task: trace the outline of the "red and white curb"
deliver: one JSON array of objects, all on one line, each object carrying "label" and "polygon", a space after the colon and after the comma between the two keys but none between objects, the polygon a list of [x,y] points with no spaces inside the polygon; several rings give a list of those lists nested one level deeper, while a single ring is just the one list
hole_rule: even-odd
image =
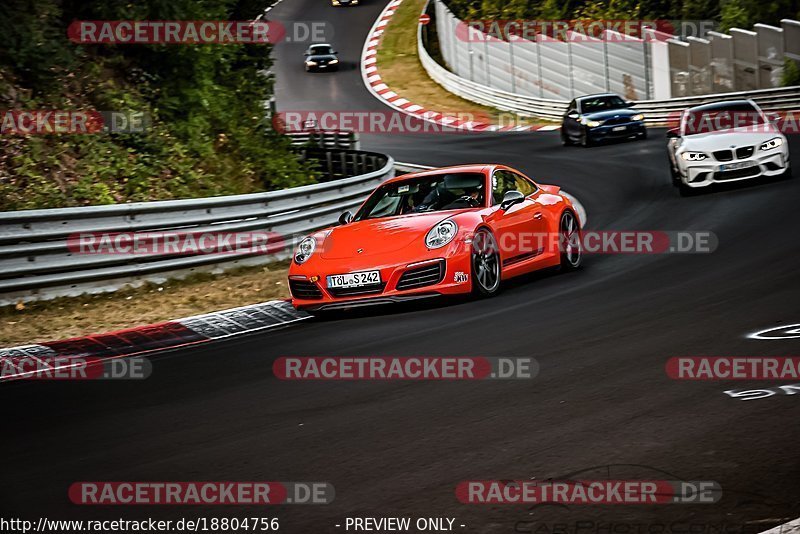
[{"label": "red and white curb", "polygon": [[[23,378],[31,373],[13,373],[14,369],[21,371],[13,362],[31,358],[46,369],[54,370],[69,367],[68,358],[92,358],[101,361],[126,357],[203,343],[279,327],[310,318],[309,314],[297,310],[287,301],[268,302],[113,332],[73,338],[65,340],[5,348],[0,348],[0,360],[4,369],[0,377],[0,381]],[[54,366],[47,362],[55,358],[62,363]]]},{"label": "red and white curb", "polygon": [[434,124],[459,130],[476,131],[507,131],[512,132],[547,131],[560,129],[559,125],[504,126],[476,121],[470,121],[457,117],[445,115],[436,111],[428,110],[400,96],[384,83],[379,73],[377,62],[377,54],[382,34],[398,7],[402,4],[403,0],[393,0],[383,10],[371,28],[362,50],[361,67],[362,78],[366,87],[375,97],[394,109],[406,114]]}]

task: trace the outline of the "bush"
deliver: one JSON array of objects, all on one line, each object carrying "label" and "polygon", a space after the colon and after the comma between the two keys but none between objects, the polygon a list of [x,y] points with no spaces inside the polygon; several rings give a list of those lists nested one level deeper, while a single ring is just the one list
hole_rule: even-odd
[{"label": "bush", "polygon": [[73,206],[244,193],[289,187],[313,182],[317,177],[311,168],[299,162],[289,149],[288,139],[274,131],[265,117],[264,104],[272,95],[272,82],[260,74],[271,66],[268,45],[78,45],[67,40],[66,27],[74,20],[127,20],[131,19],[174,20],[250,20],[262,11],[263,4],[249,0],[138,0],[5,0],[0,8],[0,31],[6,48],[0,53],[0,109],[110,110],[143,112],[152,122],[145,133],[125,134],[5,136],[0,137],[0,210]]},{"label": "bush", "polygon": [[460,19],[518,19],[555,20],[576,18],[597,19],[689,20],[715,20],[720,22],[720,28],[723,32],[733,26],[748,28],[759,22],[780,26],[780,18],[797,18],[800,7],[798,0],[773,0],[769,2],[754,0],[679,0],[672,1],[658,0],[646,2],[634,0],[444,0],[450,8]]},{"label": "bush", "polygon": [[784,69],[782,75],[782,86],[795,86],[800,85],[800,69],[795,61],[789,58],[784,58]]}]

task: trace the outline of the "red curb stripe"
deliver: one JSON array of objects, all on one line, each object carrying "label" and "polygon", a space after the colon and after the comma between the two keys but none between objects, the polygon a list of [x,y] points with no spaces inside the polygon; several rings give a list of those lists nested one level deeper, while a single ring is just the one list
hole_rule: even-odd
[{"label": "red curb stripe", "polygon": [[55,351],[59,356],[76,357],[98,356],[100,357],[128,355],[204,341],[210,339],[176,322],[165,322],[102,334],[41,343],[43,345]]},{"label": "red curb stripe", "polygon": [[[47,349],[47,357],[52,357],[93,359],[98,363],[103,361],[129,357],[158,351],[175,349],[213,341],[227,336],[214,336],[212,330],[221,328],[220,321],[230,325],[236,324],[240,327],[225,333],[231,335],[242,335],[295,322],[309,317],[296,316],[296,312],[291,313],[276,306],[270,302],[177,320],[158,323],[104,333],[39,343],[35,345],[41,352]],[[225,313],[240,311],[244,313],[252,309],[255,318],[260,313],[266,319],[257,319],[254,327],[251,320],[242,331],[242,324],[237,323],[233,318],[227,319]],[[19,352],[21,356],[36,358],[26,346],[0,349],[0,353],[13,355]],[[206,321],[196,329],[193,325],[185,325],[181,321],[202,320]],[[21,375],[0,376],[0,382],[22,379]],[[291,299],[283,299],[277,302],[289,303]]]}]

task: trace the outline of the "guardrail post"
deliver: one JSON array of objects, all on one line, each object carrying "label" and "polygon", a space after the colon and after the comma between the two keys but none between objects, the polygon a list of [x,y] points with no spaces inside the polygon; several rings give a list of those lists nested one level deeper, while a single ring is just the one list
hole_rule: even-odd
[{"label": "guardrail post", "polygon": [[333,156],[331,152],[327,150],[326,154],[327,174],[332,177],[334,176]]}]

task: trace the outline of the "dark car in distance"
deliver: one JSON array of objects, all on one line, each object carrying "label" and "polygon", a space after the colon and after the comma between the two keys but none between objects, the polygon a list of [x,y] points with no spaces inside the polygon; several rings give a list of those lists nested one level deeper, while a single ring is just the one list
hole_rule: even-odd
[{"label": "dark car in distance", "polygon": [[576,143],[586,147],[604,140],[627,138],[645,139],[647,135],[643,114],[632,108],[634,103],[625,100],[616,94],[604,93],[578,97],[571,101],[563,118],[561,129],[561,136],[562,144],[566,146]]},{"label": "dark car in distance", "polygon": [[304,54],[305,58],[305,71],[338,70],[339,64],[337,53],[330,44],[324,43],[318,44],[311,44]]}]

